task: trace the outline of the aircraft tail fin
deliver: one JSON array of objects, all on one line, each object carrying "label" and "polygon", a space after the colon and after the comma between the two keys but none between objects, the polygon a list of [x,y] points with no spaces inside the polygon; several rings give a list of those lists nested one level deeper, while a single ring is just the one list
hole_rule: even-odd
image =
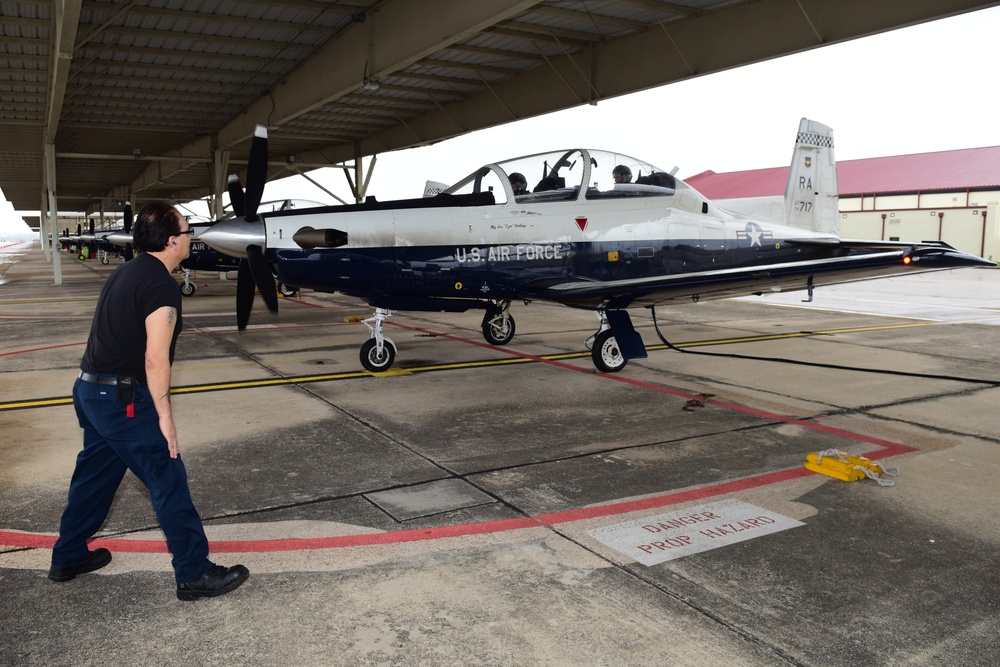
[{"label": "aircraft tail fin", "polygon": [[793,226],[814,231],[839,235],[838,188],[832,129],[818,122],[803,118],[800,122],[785,191],[785,207],[786,223]]}]

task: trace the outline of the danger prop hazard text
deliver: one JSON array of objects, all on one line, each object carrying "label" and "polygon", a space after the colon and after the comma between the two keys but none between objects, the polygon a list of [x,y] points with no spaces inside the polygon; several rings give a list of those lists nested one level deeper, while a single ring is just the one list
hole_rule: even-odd
[{"label": "danger prop hazard text", "polygon": [[675,512],[591,530],[588,535],[648,566],[683,556],[758,537],[801,525],[798,521],[739,500],[726,500],[679,512]]}]

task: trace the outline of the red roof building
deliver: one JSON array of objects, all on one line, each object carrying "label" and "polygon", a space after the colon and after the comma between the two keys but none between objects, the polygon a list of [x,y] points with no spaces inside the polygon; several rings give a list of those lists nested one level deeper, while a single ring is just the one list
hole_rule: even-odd
[{"label": "red roof building", "polygon": [[[874,194],[932,192],[1000,189],[1000,146],[843,161],[837,163],[838,187],[841,198]],[[683,180],[710,199],[727,199],[784,195],[788,166],[783,167],[718,174],[710,170]]]},{"label": "red roof building", "polygon": [[[1000,214],[1000,146],[844,161],[837,162],[841,238],[917,241],[942,240],[961,250],[992,259],[1000,256]],[[782,199],[789,167],[779,167],[728,173],[703,172],[684,180],[708,198],[726,205],[725,200]]]}]

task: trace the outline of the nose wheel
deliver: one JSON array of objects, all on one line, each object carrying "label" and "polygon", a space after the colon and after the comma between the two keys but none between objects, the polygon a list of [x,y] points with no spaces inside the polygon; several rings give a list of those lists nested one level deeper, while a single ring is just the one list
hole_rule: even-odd
[{"label": "nose wheel", "polygon": [[510,301],[495,302],[485,313],[482,324],[483,337],[490,345],[502,346],[507,344],[513,339],[515,332],[515,322],[509,311]]},{"label": "nose wheel", "polygon": [[188,269],[184,269],[184,281],[180,288],[182,295],[186,297],[191,296],[196,292],[196,286],[190,279],[191,271]]},{"label": "nose wheel", "polygon": [[370,372],[377,373],[390,369],[394,362],[396,354],[396,348],[394,342],[383,335],[383,322],[394,313],[389,310],[381,308],[376,308],[375,315],[362,321],[369,329],[371,337],[362,344],[360,351],[360,360],[363,367]]},{"label": "nose wheel", "polygon": [[621,371],[627,365],[628,361],[622,354],[617,342],[611,330],[609,329],[596,334],[591,350],[592,360],[596,368],[601,372],[610,373]]},{"label": "nose wheel", "polygon": [[591,352],[592,360],[595,366],[600,372],[611,373],[621,371],[628,364],[628,359],[624,356],[609,324],[607,315],[604,310],[600,310],[596,313],[600,322],[599,330],[584,343]]},{"label": "nose wheel", "polygon": [[393,365],[395,359],[396,351],[394,343],[387,338],[383,338],[381,350],[375,338],[370,338],[361,346],[360,353],[360,360],[364,368],[369,371],[374,373],[386,371]]}]

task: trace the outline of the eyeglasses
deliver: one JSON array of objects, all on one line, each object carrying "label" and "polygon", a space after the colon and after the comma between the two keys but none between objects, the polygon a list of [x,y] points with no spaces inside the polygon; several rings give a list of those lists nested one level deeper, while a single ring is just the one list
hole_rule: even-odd
[{"label": "eyeglasses", "polygon": [[178,236],[182,235],[193,236],[195,232],[195,230],[189,228],[189,229],[184,231],[180,231],[177,235]]}]

